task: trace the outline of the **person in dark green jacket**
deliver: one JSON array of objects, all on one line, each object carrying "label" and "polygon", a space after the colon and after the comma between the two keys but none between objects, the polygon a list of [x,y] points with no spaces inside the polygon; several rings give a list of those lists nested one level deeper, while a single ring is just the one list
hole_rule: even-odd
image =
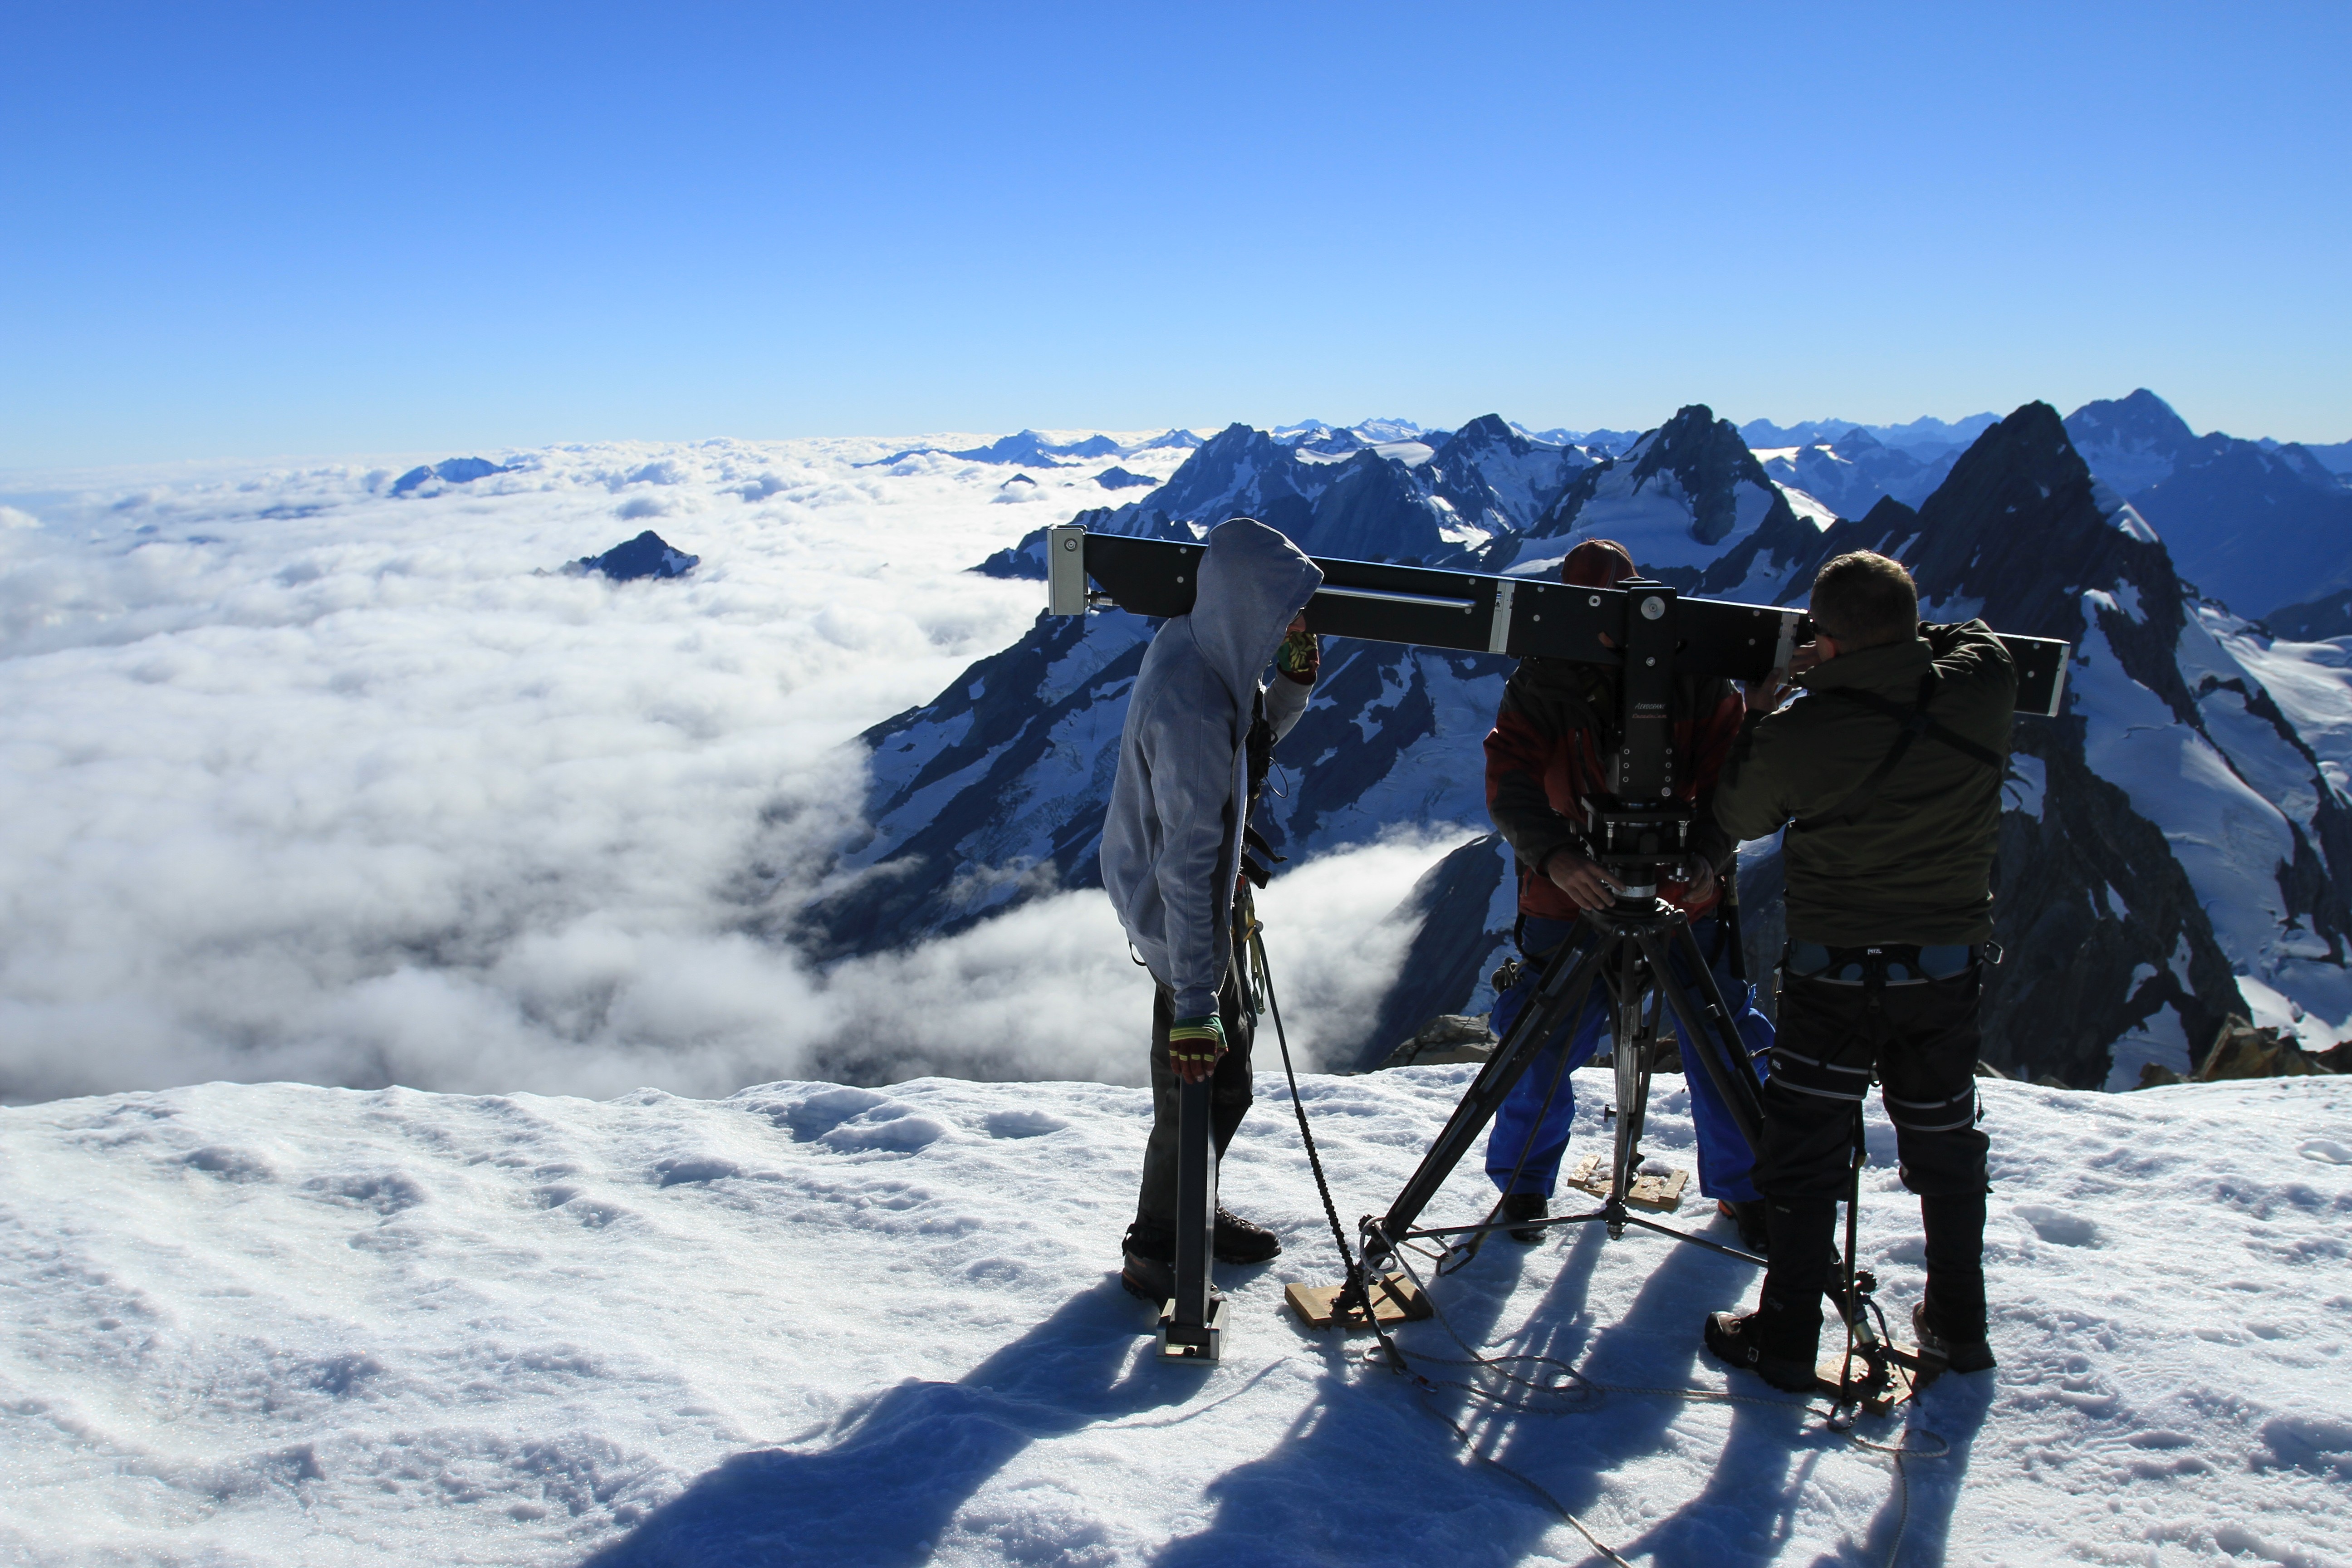
[{"label": "person in dark green jacket", "polygon": [[1981,1260],[1989,1147],[1975,1091],[1980,971],[1992,933],[1990,880],[2017,680],[2010,656],[1984,623],[1920,624],[1914,582],[1899,563],[1866,551],[1836,557],[1816,574],[1810,607],[1817,636],[1791,663],[1802,693],[1790,702],[1778,680],[1759,683],[1712,801],[1717,822],[1737,840],[1763,838],[1783,827],[1789,946],[1755,1181],[1767,1201],[1769,1264],[1756,1312],[1712,1314],[1705,1336],[1716,1354],[1788,1390],[1810,1390],[1834,1247],[1835,1203],[1846,1189],[1856,1117],[1874,1075],[1896,1132],[1902,1181],[1920,1197],[1927,1261],[1927,1294],[1913,1314],[1923,1353],[1958,1372],[1991,1368]]}]

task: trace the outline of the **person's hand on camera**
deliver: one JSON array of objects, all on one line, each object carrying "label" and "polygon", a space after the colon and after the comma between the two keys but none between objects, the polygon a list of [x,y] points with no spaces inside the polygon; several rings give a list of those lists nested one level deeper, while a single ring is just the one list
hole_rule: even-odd
[{"label": "person's hand on camera", "polygon": [[1565,848],[1554,851],[1544,868],[1547,877],[1581,910],[1595,910],[1608,907],[1624,885],[1594,860]]},{"label": "person's hand on camera", "polygon": [[1685,896],[1685,901],[1693,903],[1703,901],[1714,892],[1717,883],[1717,878],[1714,866],[1703,856],[1694,856],[1690,863],[1691,872]]},{"label": "person's hand on camera", "polygon": [[1276,668],[1282,675],[1301,685],[1312,685],[1317,678],[1319,666],[1319,640],[1308,631],[1303,613],[1291,619],[1285,640],[1278,648],[1276,657]]},{"label": "person's hand on camera", "polygon": [[1167,1049],[1171,1068],[1184,1083],[1199,1083],[1209,1077],[1227,1049],[1220,1016],[1213,1015],[1176,1020],[1171,1026]]},{"label": "person's hand on camera", "polygon": [[1835,643],[1827,637],[1817,637],[1816,641],[1800,645],[1792,649],[1790,663],[1786,670],[1775,670],[1762,680],[1744,683],[1742,689],[1748,711],[1756,713],[1769,712],[1779,707],[1790,693],[1791,679],[1808,672],[1836,655]]}]

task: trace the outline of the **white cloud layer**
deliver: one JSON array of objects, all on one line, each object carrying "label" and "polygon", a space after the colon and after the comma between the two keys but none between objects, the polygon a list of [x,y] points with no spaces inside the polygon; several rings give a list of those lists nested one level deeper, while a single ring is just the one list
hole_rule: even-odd
[{"label": "white cloud layer", "polygon": [[[1139,1082],[1149,994],[1099,894],[1058,896],[950,941],[814,973],[791,952],[751,937],[728,889],[754,845],[800,878],[858,799],[852,737],[1015,637],[1038,612],[1039,588],[960,570],[1094,496],[1048,481],[1021,508],[991,505],[1006,470],[938,459],[859,471],[883,443],[712,444],[677,447],[602,446],[521,454],[518,469],[421,499],[392,499],[389,470],[356,465],[8,494],[0,550],[0,1096],[17,1100],[219,1078],[611,1095],[644,1084],[697,1095],[798,1075],[1088,1077]],[[1265,904],[1298,1042],[1329,1038],[1397,961],[1372,928],[1430,858],[1426,845],[1394,843],[1294,871]],[[540,574],[652,526],[703,563],[683,582],[626,584]],[[1164,474],[1183,454],[1165,451],[1128,461]]]}]

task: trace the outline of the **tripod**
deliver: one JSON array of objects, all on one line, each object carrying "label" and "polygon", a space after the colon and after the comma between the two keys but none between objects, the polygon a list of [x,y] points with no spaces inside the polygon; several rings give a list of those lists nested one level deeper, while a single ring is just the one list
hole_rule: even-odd
[{"label": "tripod", "polygon": [[[1751,1148],[1761,1142],[1761,1089],[1753,1065],[1682,910],[1657,898],[1653,885],[1635,884],[1618,895],[1610,908],[1583,911],[1580,933],[1550,958],[1534,997],[1489,1058],[1386,1214],[1364,1218],[1361,1228],[1367,1256],[1384,1259],[1403,1241],[1484,1236],[1502,1224],[1413,1228],[1423,1211],[1561,1026],[1580,1019],[1596,985],[1605,986],[1615,1004],[1613,1058],[1617,1100],[1610,1188],[1599,1209],[1511,1225],[1516,1230],[1601,1222],[1613,1240],[1632,1226],[1760,1264],[1753,1254],[1647,1219],[1627,1206],[1639,1170],[1648,1089],[1664,1016],[1672,1016],[1683,1045],[1686,1071],[1694,1058],[1709,1078]],[[1688,983],[1676,973],[1669,954],[1680,957]]]},{"label": "tripod", "polygon": [[[1643,1217],[1628,1207],[1640,1164],[1647,1096],[1666,1016],[1676,1023],[1687,1073],[1694,1059],[1709,1077],[1749,1147],[1761,1148],[1762,1086],[1684,911],[1656,898],[1653,887],[1631,886],[1606,910],[1583,911],[1580,932],[1551,956],[1531,1002],[1501,1041],[1385,1215],[1364,1217],[1360,1226],[1367,1270],[1408,1241],[1470,1237],[1470,1253],[1495,1229],[1528,1230],[1600,1223],[1613,1241],[1630,1226],[1764,1267],[1763,1257]],[[1581,1018],[1596,984],[1614,1000],[1615,1130],[1609,1191],[1595,1210],[1534,1220],[1415,1228],[1418,1217],[1557,1031]],[[1860,1175],[1867,1156],[1864,1121],[1859,1105],[1853,1119],[1843,1257],[1823,1290],[1847,1329],[1835,1373],[1822,1373],[1823,1391],[1879,1415],[1892,1403],[1902,1382],[1923,1385],[1938,1370],[1893,1343],[1873,1298],[1877,1283],[1870,1270],[1856,1267]],[[1686,983],[1668,960],[1679,957]]]}]

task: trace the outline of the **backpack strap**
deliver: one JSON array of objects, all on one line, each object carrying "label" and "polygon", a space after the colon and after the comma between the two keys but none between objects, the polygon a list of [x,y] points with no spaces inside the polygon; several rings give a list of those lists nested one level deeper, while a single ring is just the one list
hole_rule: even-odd
[{"label": "backpack strap", "polygon": [[1932,669],[1922,679],[1916,701],[1908,709],[1877,693],[1847,687],[1831,688],[1822,695],[1845,699],[1896,720],[1902,727],[1887,754],[1862,783],[1830,807],[1808,818],[1790,824],[1792,831],[1811,831],[1851,822],[1864,809],[1917,739],[1924,736],[1937,741],[1999,775],[2004,767],[1999,755],[1931,720],[1926,711],[1937,688],[1939,676]]}]

